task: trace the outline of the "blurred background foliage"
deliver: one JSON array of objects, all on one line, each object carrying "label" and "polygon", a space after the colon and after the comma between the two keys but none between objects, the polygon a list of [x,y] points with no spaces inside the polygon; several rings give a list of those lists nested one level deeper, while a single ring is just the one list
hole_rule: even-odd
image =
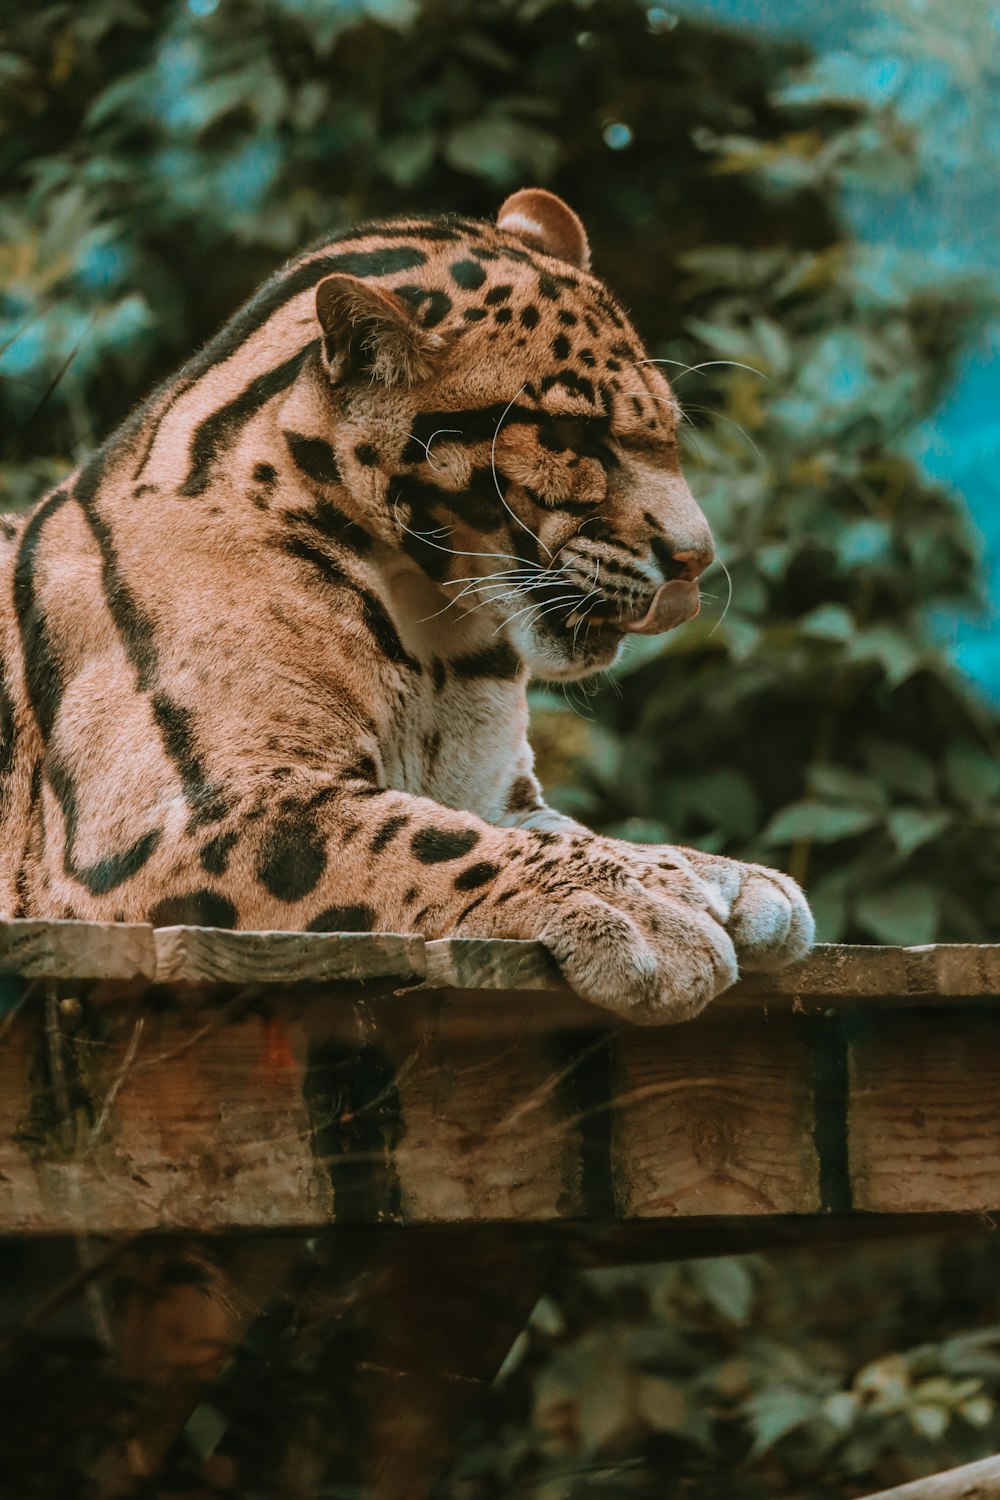
[{"label": "blurred background foliage", "polygon": [[[956,370],[997,317],[997,264],[949,251],[950,225],[923,239],[898,225],[941,210],[940,182],[988,178],[996,134],[996,10],[976,0],[885,5],[882,30],[851,48],[852,5],[819,57],[789,38],[720,29],[706,0],[691,14],[629,0],[79,0],[0,9],[0,504],[24,509],[224,319],[280,261],[329,229],[414,207],[490,215],[509,189],[540,182],[565,195],[589,226],[597,269],[621,295],[683,401],[689,478],[712,521],[727,570],[708,575],[702,619],[664,642],[636,642],[609,683],[535,696],[535,737],[551,799],[597,827],[636,839],[668,839],[787,866],[810,887],[824,939],[913,943],[989,940],[1000,919],[1000,720],[940,645],[939,620],[982,609],[989,575],[964,501],[932,476],[933,414],[954,397]],[[923,1251],[832,1271],[828,1261],[729,1262],[577,1284],[539,1311],[456,1496],[666,1494],[847,1496],[863,1476],[914,1472],[1000,1447],[995,1255]],[[843,1326],[861,1297],[869,1316]]]}]

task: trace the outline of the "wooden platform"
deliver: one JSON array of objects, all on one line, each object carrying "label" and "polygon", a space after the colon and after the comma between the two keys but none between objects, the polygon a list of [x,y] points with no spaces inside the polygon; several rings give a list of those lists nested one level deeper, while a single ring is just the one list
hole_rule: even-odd
[{"label": "wooden platform", "polygon": [[544,949],[524,942],[424,941],[413,936],[260,934],[13,921],[0,928],[0,970],[7,1013],[0,1026],[0,1223],[6,1232],[277,1229],[345,1225],[671,1221],[690,1217],[983,1212],[1000,1204],[1000,947],[822,948],[794,971],[746,979],[696,1021],[679,1027],[637,1028],[580,1001],[563,985]]},{"label": "wooden platform", "polygon": [[[541,947],[521,942],[425,941],[416,936],[260,934],[69,923],[0,923],[0,1235],[69,1236],[112,1256],[127,1241],[158,1263],[171,1245],[209,1234],[241,1247],[225,1293],[223,1357],[270,1298],[280,1294],[299,1249],[326,1231],[366,1282],[367,1490],[380,1500],[420,1497],[554,1266],[660,1259],[897,1232],[991,1214],[1000,1204],[1000,947],[820,948],[794,971],[745,979],[692,1024],[639,1029],[574,997]],[[127,1373],[155,1383],[155,1341],[138,1334],[163,1289],[132,1301],[119,1338]],[[150,1473],[219,1366],[218,1360],[140,1443]],[[121,1473],[99,1493],[126,1494]]]}]

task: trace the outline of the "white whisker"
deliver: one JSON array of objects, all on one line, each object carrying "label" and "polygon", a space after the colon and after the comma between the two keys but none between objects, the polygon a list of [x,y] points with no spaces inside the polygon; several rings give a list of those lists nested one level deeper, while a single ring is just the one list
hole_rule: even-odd
[{"label": "white whisker", "polygon": [[731,604],[733,593],[732,579],[728,569],[720,557],[716,557],[714,561],[722,569],[727,581],[728,587],[728,594],[726,603],[721,615],[709,632],[708,639],[715,633],[724,620]]},{"label": "white whisker", "polygon": [[700,405],[693,405],[687,408],[691,411],[705,412],[712,419],[725,421],[735,428],[744,438],[759,458],[764,457],[755,442],[741,425],[725,414]]},{"label": "white whisker", "polygon": [[696,365],[685,365],[679,361],[663,358],[649,358],[633,362],[634,366],[649,364],[667,364],[676,366],[682,370],[682,375],[675,378],[679,379],[688,373],[697,373],[716,366],[726,366],[742,369],[754,374],[765,380],[770,380],[770,376],[753,366],[734,360],[714,360],[706,361]]},{"label": "white whisker", "polygon": [[497,493],[504,507],[517,523],[551,559],[551,553],[545,545],[517,515],[507,501],[502,491],[496,471],[495,454],[496,444],[504,419],[516,403],[518,398],[527,387],[523,384],[500,415],[492,440],[490,457],[492,474]]}]

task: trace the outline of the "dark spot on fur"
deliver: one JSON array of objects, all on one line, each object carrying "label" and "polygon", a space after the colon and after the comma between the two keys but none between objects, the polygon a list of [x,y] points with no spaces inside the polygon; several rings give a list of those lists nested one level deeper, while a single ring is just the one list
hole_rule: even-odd
[{"label": "dark spot on fur", "polygon": [[613,371],[620,371],[622,367],[621,363],[616,359],[610,357],[605,360],[605,367]]},{"label": "dark spot on fur", "polygon": [[495,899],[495,904],[500,905],[514,898],[517,893],[516,889],[510,889],[499,894]]},{"label": "dark spot on fur", "polygon": [[[450,267],[451,275],[458,286],[464,290],[475,290],[482,286],[486,279],[486,275],[481,266],[472,260],[464,259],[452,263]],[[486,252],[479,252],[482,259],[486,258]]]},{"label": "dark spot on fur", "polygon": [[502,866],[493,862],[482,861],[470,866],[459,874],[454,881],[454,886],[456,890],[466,891],[476,889],[488,883],[501,873]]},{"label": "dark spot on fur", "polygon": [[420,893],[417,887],[411,886],[404,892],[403,899],[403,903],[407,905],[413,904],[419,897]]},{"label": "dark spot on fur", "polygon": [[357,589],[357,596],[361,603],[364,621],[384,655],[390,660],[419,674],[422,670],[421,663],[410,655],[404,648],[393,623],[381,600],[367,590]]},{"label": "dark spot on fur", "polygon": [[312,510],[287,513],[287,520],[307,525],[313,531],[359,556],[364,556],[371,550],[372,538],[368,533],[329,500],[321,497]]},{"label": "dark spot on fur", "polygon": [[483,308],[472,307],[463,310],[463,318],[468,322],[475,322],[483,320],[488,316],[486,312]]},{"label": "dark spot on fur", "polygon": [[290,536],[282,539],[280,546],[287,554],[310,564],[314,567],[325,583],[338,586],[342,586],[350,582],[342,567],[322,546],[302,536]]},{"label": "dark spot on fur", "polygon": [[372,930],[375,922],[375,914],[373,908],[366,904],[353,904],[344,906],[332,906],[321,912],[306,925],[305,931],[313,933],[330,932],[366,932]]},{"label": "dark spot on fur", "polygon": [[597,361],[592,349],[588,348],[580,348],[577,353],[577,358],[587,367],[592,368],[596,365]]},{"label": "dark spot on fur", "polygon": [[533,304],[529,303],[520,310],[519,319],[522,326],[526,328],[533,328],[539,323],[539,313],[537,307]]},{"label": "dark spot on fur", "polygon": [[565,368],[555,373],[545,376],[540,384],[543,394],[559,383],[568,391],[580,394],[590,401],[594,401],[594,385],[588,378],[579,375],[571,369]]},{"label": "dark spot on fur", "polygon": [[237,841],[237,833],[231,832],[218,835],[207,842],[200,850],[200,862],[206,872],[215,875],[222,875],[227,871],[230,850]]},{"label": "dark spot on fur", "polygon": [[548,300],[559,300],[560,294],[559,285],[555,277],[543,270],[538,277],[538,285],[540,294]]},{"label": "dark spot on fur", "polygon": [[570,354],[571,346],[567,337],[563,334],[559,334],[552,340],[551,349],[554,357],[560,360],[564,360],[568,358]]},{"label": "dark spot on fur", "polygon": [[320,438],[305,436],[294,432],[286,431],[284,435],[293,459],[299,469],[317,483],[336,484],[340,482],[340,473],[331,444]]},{"label": "dark spot on fur", "polygon": [[191,893],[169,897],[160,901],[149,911],[147,919],[154,927],[185,925],[230,929],[235,928],[238,918],[237,910],[225,896],[208,889],[203,889]]},{"label": "dark spot on fur", "polygon": [[271,463],[261,461],[255,464],[252,473],[253,479],[256,483],[270,487],[277,481],[277,470]]},{"label": "dark spot on fur", "polygon": [[560,309],[557,315],[559,322],[566,326],[575,326],[578,320],[576,313],[568,309]]},{"label": "dark spot on fur", "polygon": [[370,849],[372,853],[381,852],[410,821],[409,816],[405,814],[400,814],[387,819],[377,831],[370,843]]},{"label": "dark spot on fur", "polygon": [[455,919],[456,926],[463,922],[474,910],[486,900],[486,893],[476,898],[465,906]]},{"label": "dark spot on fur", "polygon": [[379,455],[376,449],[370,444],[363,443],[357,445],[354,449],[354,456],[361,465],[365,467],[372,467],[377,465],[379,461]]},{"label": "dark spot on fur", "polygon": [[433,685],[436,692],[442,691],[446,683],[447,677],[447,670],[443,661],[439,658],[435,656],[432,662],[432,675]]},{"label": "dark spot on fur", "polygon": [[417,859],[426,864],[432,864],[454,860],[471,851],[479,841],[479,834],[474,830],[465,830],[452,832],[431,828],[423,828],[416,832],[411,841],[411,849]]},{"label": "dark spot on fur", "polygon": [[72,868],[73,876],[93,895],[105,895],[133,877],[146,864],[161,841],[163,829],[152,829],[141,837],[128,849],[121,854],[108,856],[89,866]]},{"label": "dark spot on fur", "polygon": [[508,790],[505,802],[505,809],[509,814],[536,808],[540,805],[536,786],[530,777],[524,776],[515,779]]},{"label": "dark spot on fur", "polygon": [[494,314],[496,324],[509,324],[512,320],[513,315],[510,308],[506,307],[502,307]]},{"label": "dark spot on fur", "polygon": [[405,285],[393,288],[394,293],[412,308],[423,328],[431,328],[440,323],[452,309],[452,299],[440,289],[428,289],[413,285]]},{"label": "dark spot on fur", "polygon": [[435,730],[424,737],[424,750],[428,766],[432,768],[440,753],[442,741],[441,731]]},{"label": "dark spot on fur", "polygon": [[290,903],[300,900],[314,890],[327,866],[326,841],[310,813],[302,807],[276,818],[264,837],[257,868],[257,877],[267,890],[278,899]]},{"label": "dark spot on fur", "polygon": [[513,290],[512,284],[501,284],[493,287],[486,293],[484,301],[487,306],[496,306],[508,300]]},{"label": "dark spot on fur", "polygon": [[345,779],[356,779],[368,781],[374,781],[377,776],[377,766],[375,760],[370,756],[364,754],[358,757],[345,768],[343,774]]},{"label": "dark spot on fur", "polygon": [[500,641],[479,651],[451,659],[450,666],[455,675],[466,680],[485,678],[509,680],[518,677],[522,666],[521,659],[513,648],[505,642]]}]

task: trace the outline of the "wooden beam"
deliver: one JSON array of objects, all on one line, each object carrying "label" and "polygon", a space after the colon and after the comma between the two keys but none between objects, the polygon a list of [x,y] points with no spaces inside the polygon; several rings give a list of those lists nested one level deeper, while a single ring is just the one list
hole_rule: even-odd
[{"label": "wooden beam", "polygon": [[[503,940],[451,939],[428,941],[415,934],[327,934],[238,932],[186,927],[155,929],[143,925],[31,920],[0,921],[0,974],[74,981],[143,979],[168,984],[286,984],[334,981],[411,980],[433,991],[546,993],[571,996],[548,952],[538,943]],[[873,1000],[913,1006],[942,1004],[952,999],[993,998],[1000,994],[1000,944],[911,947],[819,945],[805,961],[775,975],[748,975],[715,1002],[709,1013],[750,1005],[785,1009],[825,1001],[828,1007]],[[572,1018],[595,1011],[578,1000]]]},{"label": "wooden beam", "polygon": [[1000,947],[821,948],[796,969],[746,980],[682,1027],[636,1028],[572,995],[538,944],[424,939],[396,934],[266,934],[71,923],[0,923],[1,1002],[9,1008],[0,1022],[0,1221],[8,1231],[45,1233],[313,1229],[331,1225],[674,1221],[719,1216],[976,1213],[1000,1207],[1000,1110],[993,1085],[1000,1063]]},{"label": "wooden beam", "polygon": [[866,1496],[862,1500],[997,1500],[1000,1495],[1000,1457],[991,1457],[981,1461],[948,1470],[932,1476]]}]

